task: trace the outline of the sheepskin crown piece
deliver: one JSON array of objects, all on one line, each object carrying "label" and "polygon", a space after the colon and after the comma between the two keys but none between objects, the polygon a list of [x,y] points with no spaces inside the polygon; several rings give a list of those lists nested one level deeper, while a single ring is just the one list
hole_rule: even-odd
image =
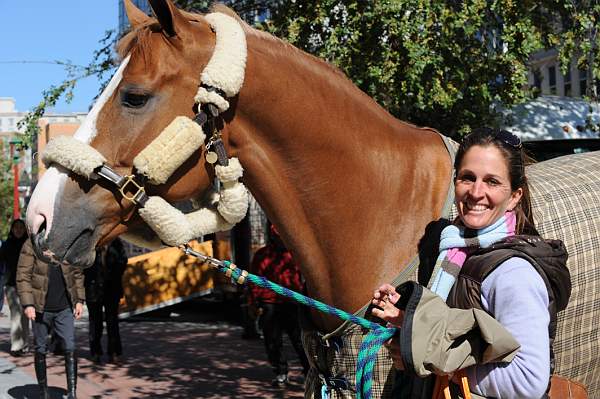
[{"label": "sheepskin crown piece", "polygon": [[[162,198],[152,195],[138,211],[142,218],[164,243],[175,246],[183,245],[199,236],[230,229],[244,217],[248,208],[249,195],[247,189],[239,180],[243,174],[243,168],[237,158],[229,158],[228,166],[215,165],[215,174],[222,183],[216,197],[214,208],[204,208],[185,214],[175,208]],[[218,91],[222,92],[228,97],[235,96],[243,86],[247,53],[245,34],[240,24],[233,18],[221,13],[215,13],[205,16],[217,34],[215,50],[201,76],[204,87],[200,87],[195,97],[197,104],[213,103],[222,113],[229,108],[229,103]],[[150,184],[165,184],[169,178],[206,140],[202,127],[187,117],[178,116],[164,129],[159,136],[135,157],[133,163],[136,170],[148,178]],[[68,169],[89,179],[94,175],[94,170],[106,163],[106,159],[94,148],[71,137],[58,137],[49,143],[43,157],[44,162],[60,164]],[[210,92],[205,87],[212,87],[220,90]]]},{"label": "sheepskin crown piece", "polygon": [[[239,93],[244,81],[247,52],[246,36],[239,22],[232,17],[222,13],[212,13],[204,16],[216,33],[216,42],[214,51],[210,60],[201,75],[201,81],[204,85],[220,89],[228,97],[232,97]],[[217,106],[220,112],[225,112],[229,107],[229,102],[216,92],[207,90],[206,87],[200,86],[194,98],[197,104],[211,103]]]}]

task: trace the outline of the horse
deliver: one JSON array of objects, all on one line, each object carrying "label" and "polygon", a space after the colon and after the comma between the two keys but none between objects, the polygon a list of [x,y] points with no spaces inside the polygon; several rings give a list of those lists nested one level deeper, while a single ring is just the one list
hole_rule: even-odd
[{"label": "horse", "polygon": [[[228,107],[220,113],[217,124],[224,147],[244,168],[243,182],[274,224],[301,267],[309,296],[351,313],[368,303],[375,288],[405,272],[404,280],[416,275],[408,266],[416,255],[428,226],[441,217],[452,182],[452,161],[442,136],[437,131],[399,121],[359,89],[336,68],[268,34],[251,28],[225,7],[217,6],[214,11],[234,17],[243,29],[247,46],[243,84],[239,92],[228,96]],[[133,30],[118,43],[122,63],[74,137],[100,152],[117,173],[131,173],[134,158],[177,116],[196,117],[198,109],[193,98],[202,82],[200,72],[206,68],[218,46],[217,36],[206,15],[187,13],[176,8],[170,0],[150,1],[157,18],[148,17],[127,0],[125,5]],[[27,222],[37,254],[77,267],[84,267],[93,261],[95,248],[120,235],[134,236],[148,233],[133,204],[105,183],[87,179],[61,166],[53,164],[38,183],[28,207]],[[145,188],[148,193],[172,202],[201,197],[211,190],[216,168],[204,161],[208,153],[205,145],[189,157],[165,182]],[[598,329],[566,315],[562,320],[575,320],[575,325],[560,324],[557,347],[572,335],[585,342],[591,353],[567,358],[578,364],[562,365],[564,358],[557,350],[558,369],[587,384],[591,394],[600,389],[593,377],[600,375],[595,354],[599,350]],[[381,351],[377,363],[380,371],[374,384],[376,396],[389,396],[391,381],[391,361],[386,351]],[[569,262],[574,281],[573,297],[594,287],[578,269],[589,271],[590,266]],[[339,319],[312,311],[311,318],[316,331],[327,333],[340,328]],[[326,364],[337,368],[331,374],[353,373],[352,359],[327,359]],[[340,333],[349,348],[362,332],[351,328]],[[579,298],[578,306],[587,306],[586,317],[595,312],[593,297]],[[600,204],[598,179],[590,179],[586,193],[595,188],[595,204]],[[323,349],[306,337],[306,350],[315,357]],[[541,231],[568,240],[560,232],[547,228]],[[353,397],[350,393],[333,390],[334,397]],[[574,315],[572,306],[564,314]],[[307,392],[319,398],[320,392]],[[586,368],[594,358],[595,366]]]}]

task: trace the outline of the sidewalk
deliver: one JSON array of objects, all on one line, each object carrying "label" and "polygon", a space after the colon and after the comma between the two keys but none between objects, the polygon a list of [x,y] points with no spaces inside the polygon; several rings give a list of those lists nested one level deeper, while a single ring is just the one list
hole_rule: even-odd
[{"label": "sidewalk", "polygon": [[[87,312],[76,324],[76,338],[79,360],[78,369],[78,398],[85,398],[299,398],[303,397],[303,388],[301,380],[301,368],[290,346],[286,344],[286,352],[290,361],[290,385],[285,389],[270,387],[270,380],[274,377],[267,362],[263,340],[244,340],[240,339],[242,328],[223,321],[210,322],[168,321],[149,321],[139,318],[134,321],[122,321],[120,325],[124,351],[124,363],[120,366],[104,363],[98,366],[90,361],[87,339]],[[0,322],[0,398],[37,398],[37,386],[33,364],[33,354],[15,358],[10,356],[9,317],[1,317]],[[66,393],[66,385],[63,358],[48,354],[48,377],[52,398],[62,398]],[[3,312],[9,314],[6,305]]]}]

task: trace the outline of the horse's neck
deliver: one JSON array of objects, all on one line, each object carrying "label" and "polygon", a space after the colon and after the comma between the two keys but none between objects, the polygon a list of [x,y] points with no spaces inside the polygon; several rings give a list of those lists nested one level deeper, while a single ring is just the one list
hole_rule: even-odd
[{"label": "horse's neck", "polygon": [[[344,78],[307,56],[307,60],[286,59],[269,52],[259,54],[249,52],[249,65],[254,65],[236,105],[236,116],[230,127],[230,144],[233,154],[239,157],[245,169],[244,180],[271,220],[278,228],[302,269],[311,296],[351,312],[361,307],[379,284],[391,280],[416,251],[416,245],[427,223],[438,216],[450,175],[448,157],[437,134],[398,122]],[[338,321],[324,319],[316,322],[322,327],[333,327]]]}]

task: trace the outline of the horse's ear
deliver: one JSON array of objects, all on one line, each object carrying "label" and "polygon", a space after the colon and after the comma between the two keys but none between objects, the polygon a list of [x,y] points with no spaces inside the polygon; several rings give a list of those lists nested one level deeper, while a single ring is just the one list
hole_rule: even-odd
[{"label": "horse's ear", "polygon": [[176,36],[181,27],[188,23],[187,19],[183,15],[170,0],[149,0],[150,5],[156,16],[164,32],[171,37]]},{"label": "horse's ear", "polygon": [[134,28],[142,24],[151,18],[142,11],[130,0],[125,0],[124,3],[127,16],[132,28]]}]

